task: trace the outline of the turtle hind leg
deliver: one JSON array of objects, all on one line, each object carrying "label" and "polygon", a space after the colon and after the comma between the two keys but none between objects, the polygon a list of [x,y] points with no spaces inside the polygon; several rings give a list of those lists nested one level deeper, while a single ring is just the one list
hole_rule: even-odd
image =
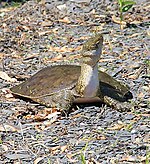
[{"label": "turtle hind leg", "polygon": [[61,112],[66,111],[66,112],[71,108],[74,98],[74,94],[73,96],[72,90],[62,90],[62,91],[51,94],[44,95],[40,97],[38,97],[32,98],[32,100],[46,106],[47,107],[48,107],[59,109],[57,110]]},{"label": "turtle hind leg", "polygon": [[116,100],[111,98],[112,97],[104,96],[103,99],[104,103],[109,106],[118,111],[123,112],[127,112],[131,111],[132,108],[130,103],[128,102],[120,102]]}]

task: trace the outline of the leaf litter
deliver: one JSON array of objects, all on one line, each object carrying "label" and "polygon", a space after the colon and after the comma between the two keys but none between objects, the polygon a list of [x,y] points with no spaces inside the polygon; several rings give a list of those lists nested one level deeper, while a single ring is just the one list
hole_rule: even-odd
[{"label": "leaf litter", "polygon": [[[81,152],[87,144],[87,147],[83,154],[87,162],[100,163],[127,163],[148,161],[149,151],[149,112],[150,99],[149,84],[149,59],[148,20],[149,6],[147,1],[137,3],[125,16],[124,30],[120,31],[118,20],[118,15],[117,4],[114,2],[107,2],[99,3],[99,0],[86,2],[82,1],[71,1],[61,2],[56,0],[48,3],[42,1],[38,2],[34,1],[28,1],[18,8],[0,8],[0,60],[0,119],[1,123],[0,130],[0,140],[2,144],[0,161],[9,162],[37,163],[40,161],[55,163],[80,163]],[[109,35],[104,36],[104,47],[102,56],[100,60],[100,66],[111,75],[128,84],[134,95],[134,99],[130,102],[137,105],[132,109],[131,113],[127,112],[120,113],[109,108],[99,107],[101,108],[91,107],[79,108],[67,117],[61,116],[57,109],[48,109],[40,105],[27,100],[26,101],[16,98],[12,98],[9,92],[10,87],[25,80],[39,70],[47,66],[53,62],[59,64],[71,63],[78,64],[80,59],[80,52],[83,42],[95,32],[100,32],[101,30],[110,31]],[[134,23],[135,27],[131,27]],[[136,117],[131,117],[131,114]],[[136,142],[133,142],[134,138]]]}]

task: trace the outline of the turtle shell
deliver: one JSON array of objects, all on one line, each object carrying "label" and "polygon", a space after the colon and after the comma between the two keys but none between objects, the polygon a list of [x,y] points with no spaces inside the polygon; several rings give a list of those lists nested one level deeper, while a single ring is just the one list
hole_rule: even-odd
[{"label": "turtle shell", "polygon": [[[76,86],[78,78],[79,78],[80,74],[81,67],[76,65],[55,65],[57,66],[53,66],[47,67],[41,70],[34,75],[26,81],[18,85],[11,88],[11,90],[13,94],[32,99],[32,100],[37,101],[41,103],[45,101],[46,98],[48,102],[48,100],[50,96],[55,94],[56,95],[63,91],[64,90],[70,90]],[[132,93],[130,92],[128,87],[122,83],[119,82],[112,77],[106,73],[99,71],[100,86],[101,91],[103,95],[109,95],[107,96],[114,98],[112,99],[117,99],[120,101],[125,101],[132,98]]]},{"label": "turtle shell", "polygon": [[14,86],[11,90],[13,93],[21,96],[29,98],[40,97],[53,94],[65,89],[69,89],[75,86],[76,83],[80,74],[80,68],[79,66],[71,65],[55,65],[57,66],[53,66],[47,67],[41,70],[34,75],[30,78],[24,82],[18,85],[19,86]]}]

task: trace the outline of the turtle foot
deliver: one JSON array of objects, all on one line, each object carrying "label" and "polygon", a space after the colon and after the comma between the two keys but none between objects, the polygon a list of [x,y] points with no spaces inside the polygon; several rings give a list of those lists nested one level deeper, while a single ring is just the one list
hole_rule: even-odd
[{"label": "turtle foot", "polygon": [[131,104],[128,102],[118,102],[118,101],[111,98],[107,96],[104,96],[104,103],[105,103],[109,106],[118,111],[123,112],[127,112],[131,111],[132,107],[131,109]]}]

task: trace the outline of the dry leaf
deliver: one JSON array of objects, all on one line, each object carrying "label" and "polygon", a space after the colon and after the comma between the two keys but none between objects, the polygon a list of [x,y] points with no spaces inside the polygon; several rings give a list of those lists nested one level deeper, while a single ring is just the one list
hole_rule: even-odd
[{"label": "dry leaf", "polygon": [[78,154],[80,154],[80,152],[76,153],[73,153],[75,154],[69,153],[65,155],[70,159]]},{"label": "dry leaf", "polygon": [[20,164],[20,162],[16,162],[15,160],[14,164]]},{"label": "dry leaf", "polygon": [[[53,51],[58,52],[62,52],[60,53],[65,52],[72,52],[76,51],[81,50],[81,46],[79,46],[75,48],[70,48],[66,46],[62,47],[57,47],[49,46],[49,51],[51,51],[55,52]],[[50,60],[50,61],[54,61],[62,59],[62,54],[60,54],[60,55],[51,59]],[[80,53],[79,55],[74,55],[69,57],[69,59],[73,59],[79,56],[80,57],[81,57]]]},{"label": "dry leaf", "polygon": [[147,30],[147,35],[150,36],[150,29]]},{"label": "dry leaf", "polygon": [[7,146],[3,144],[2,143],[1,147],[4,151],[8,151],[8,146]]},{"label": "dry leaf", "polygon": [[61,151],[62,154],[68,147],[69,146],[65,145],[60,147]]},{"label": "dry leaf", "polygon": [[122,157],[121,161],[128,161],[133,162],[137,160],[138,159],[134,156],[126,156]]},{"label": "dry leaf", "polygon": [[57,47],[49,46],[49,50],[55,52],[53,51],[58,52],[73,52],[77,49],[73,48],[68,48],[67,46],[61,47]]},{"label": "dry leaf", "polygon": [[71,22],[68,17],[65,17],[62,19],[57,20],[60,22],[67,23],[67,24],[71,23]]},{"label": "dry leaf", "polygon": [[112,16],[112,21],[113,19],[114,23],[121,24],[125,26],[126,26],[126,22],[122,21],[121,23],[120,18],[116,17],[117,16]]},{"label": "dry leaf", "polygon": [[112,16],[112,21],[115,23],[120,24],[121,29],[124,29],[126,26],[126,22],[124,21],[120,21],[120,18],[116,17],[117,16]]},{"label": "dry leaf", "polygon": [[5,95],[5,98],[10,99],[8,98],[13,98],[14,97],[13,94],[9,93]]},{"label": "dry leaf", "polygon": [[[9,92],[11,92],[10,89],[6,88],[2,88],[1,91],[5,94],[5,98],[11,99],[9,98],[14,98],[13,94],[11,93]],[[12,100],[13,102],[13,99]]]},{"label": "dry leaf", "polygon": [[52,30],[47,30],[49,31],[42,31],[40,32],[39,30],[38,34],[39,36],[43,36],[43,35],[52,33]]},{"label": "dry leaf", "polygon": [[59,114],[62,114],[59,112],[53,112],[55,113],[48,114],[45,118],[49,119],[49,120],[53,119],[51,120],[55,119],[56,121],[56,117],[57,118]]},{"label": "dry leaf", "polygon": [[67,58],[70,60],[79,58],[78,59],[82,58],[81,57],[81,54],[76,54],[78,55],[72,55]]},{"label": "dry leaf", "polygon": [[67,156],[67,158],[71,159],[74,155],[74,154],[69,153],[65,155]]},{"label": "dry leaf", "polygon": [[130,79],[133,79],[134,80],[138,78],[137,75],[134,74],[127,77]]},{"label": "dry leaf", "polygon": [[142,66],[134,72],[134,74],[128,76],[128,78],[133,79],[138,79],[143,69],[143,66]]},{"label": "dry leaf", "polygon": [[1,8],[0,10],[0,14],[2,12],[8,12],[12,10],[15,10],[17,8],[15,7],[9,7],[5,8]]},{"label": "dry leaf", "polygon": [[67,9],[67,5],[65,4],[61,5],[58,5],[57,8],[62,11]]},{"label": "dry leaf", "polygon": [[135,162],[138,160],[142,161],[141,162],[146,160],[146,157],[140,156],[131,156],[127,155],[127,156],[122,157],[121,161]]},{"label": "dry leaf", "polygon": [[71,118],[70,116],[70,119],[74,119],[82,116],[81,115],[80,113],[75,115],[74,114]]},{"label": "dry leaf", "polygon": [[49,21],[43,21],[41,24],[41,26],[46,27],[52,26],[53,24],[53,22]]},{"label": "dry leaf", "polygon": [[5,94],[11,93],[9,92],[11,91],[7,88],[2,88],[1,91]]},{"label": "dry leaf", "polygon": [[112,127],[108,127],[107,130],[119,130],[123,128],[125,126],[121,124],[117,124]]},{"label": "dry leaf", "polygon": [[0,127],[0,131],[5,132],[5,131],[14,132],[18,131],[18,129],[17,129],[13,126],[6,124],[1,124]]},{"label": "dry leaf", "polygon": [[56,154],[60,149],[60,146],[56,146],[51,148],[50,147],[50,151],[52,154]]},{"label": "dry leaf", "polygon": [[24,42],[26,38],[26,34],[24,33],[21,34],[21,39],[20,39],[18,44],[20,45]]},{"label": "dry leaf", "polygon": [[74,159],[71,158],[80,154],[80,152],[78,152],[73,154],[71,153],[66,154],[67,157],[70,161],[71,162],[73,163],[78,162]]},{"label": "dry leaf", "polygon": [[99,62],[112,62],[117,59],[100,59]]},{"label": "dry leaf", "polygon": [[[100,164],[98,161],[93,158],[92,159],[91,157],[90,162],[93,162],[90,164],[93,164],[93,163],[96,164]],[[91,163],[87,163],[89,164]]]},{"label": "dry leaf", "polygon": [[106,137],[103,135],[99,135],[95,137],[97,138],[95,139],[100,140],[106,140]]},{"label": "dry leaf", "polygon": [[53,62],[56,61],[61,60],[63,58],[62,54],[59,54],[59,55],[49,60]]},{"label": "dry leaf", "polygon": [[130,38],[136,37],[141,35],[143,33],[135,33],[127,37]]},{"label": "dry leaf", "polygon": [[0,72],[0,78],[2,78],[4,80],[11,82],[15,82],[18,81],[14,78],[9,77],[5,72],[1,71]]},{"label": "dry leaf", "polygon": [[35,120],[40,121],[47,119],[52,120],[56,120],[58,116],[58,115],[61,113],[56,111],[58,110],[51,108],[45,108],[44,110],[37,112],[39,113],[35,115],[34,118]]},{"label": "dry leaf", "polygon": [[38,163],[46,157],[38,157],[34,162],[34,164],[40,164]]},{"label": "dry leaf", "polygon": [[[0,53],[0,59],[4,59],[2,58],[6,55],[4,53]],[[1,41],[1,40],[0,39],[0,41]],[[1,62],[1,61],[0,60],[0,62]]]},{"label": "dry leaf", "polygon": [[82,36],[78,38],[74,38],[74,41],[86,40],[90,38],[87,36]]},{"label": "dry leaf", "polygon": [[[30,60],[30,59],[38,58],[39,55],[38,53],[31,54],[31,55],[29,54],[28,56],[24,58],[24,60]],[[24,76],[24,75],[21,75],[21,76]],[[26,75],[25,75],[26,76]],[[26,78],[26,77],[25,78]]]}]

